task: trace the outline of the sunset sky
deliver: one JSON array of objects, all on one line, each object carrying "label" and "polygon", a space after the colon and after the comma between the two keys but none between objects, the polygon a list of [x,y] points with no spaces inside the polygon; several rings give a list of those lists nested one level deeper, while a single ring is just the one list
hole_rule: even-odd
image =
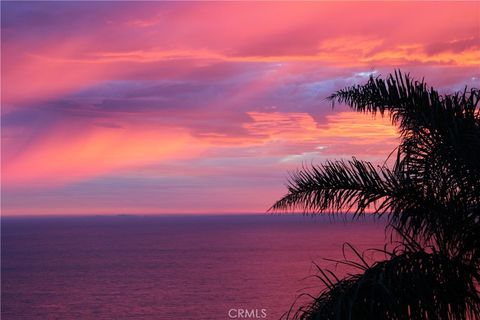
[{"label": "sunset sky", "polygon": [[430,2],[280,3],[102,2],[2,2],[2,87],[2,159],[2,215],[76,214],[114,214],[263,212],[284,193],[287,174],[302,165],[353,156],[381,164],[397,143],[396,131],[387,120],[350,112],[345,106],[337,106],[333,109],[325,97],[344,86],[365,82],[370,74],[385,75],[399,68],[447,93],[469,86],[480,87],[480,2]]}]

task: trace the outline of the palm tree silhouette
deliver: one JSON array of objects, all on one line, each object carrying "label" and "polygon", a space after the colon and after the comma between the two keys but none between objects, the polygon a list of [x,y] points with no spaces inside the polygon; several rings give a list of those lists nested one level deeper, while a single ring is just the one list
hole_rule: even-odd
[{"label": "palm tree silhouette", "polygon": [[289,191],[269,209],[274,212],[299,211],[306,213],[329,213],[349,212],[358,217],[368,214],[387,217],[388,225],[387,232],[399,239],[395,243],[391,240],[392,249],[384,251],[386,259],[369,265],[356,250],[358,261],[346,260],[342,262],[360,269],[359,273],[339,279],[330,271],[320,269],[319,277],[325,285],[325,289],[307,305],[300,307],[292,316],[297,319],[480,319],[480,294],[478,290],[480,278],[480,112],[478,105],[480,94],[479,89],[469,89],[450,95],[442,95],[422,81],[416,81],[398,71],[384,79],[371,77],[366,84],[345,88],[328,97],[332,102],[345,103],[356,111],[389,117],[399,130],[401,143],[389,156],[396,155],[391,168],[386,165],[375,167],[371,163],[357,159],[333,161],[317,166],[305,167],[291,175],[287,186]]}]

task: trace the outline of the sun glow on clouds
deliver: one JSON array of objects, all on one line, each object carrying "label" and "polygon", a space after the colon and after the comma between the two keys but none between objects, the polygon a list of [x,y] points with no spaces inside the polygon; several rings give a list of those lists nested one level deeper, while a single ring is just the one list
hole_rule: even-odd
[{"label": "sun glow on clouds", "polygon": [[280,161],[295,161],[299,164],[303,160],[313,160],[317,156],[327,157],[344,156],[346,150],[358,156],[369,157],[374,160],[376,156],[388,154],[396,145],[398,134],[388,119],[388,117],[375,119],[371,116],[352,112],[340,112],[326,117],[325,124],[319,125],[308,113],[282,113],[278,112],[268,113],[250,112],[249,114],[255,122],[244,124],[246,128],[264,144],[280,145],[283,143],[302,146],[295,154],[288,154]]},{"label": "sun glow on clouds", "polygon": [[[195,60],[197,67],[207,66],[225,62],[236,63],[289,63],[312,62],[341,67],[359,68],[374,65],[407,65],[411,63],[446,65],[476,68],[480,63],[480,46],[469,48],[461,52],[449,52],[427,53],[424,44],[409,44],[380,48],[381,40],[374,40],[342,37],[327,40],[320,45],[318,52],[307,55],[294,55],[228,56],[221,52],[205,50],[162,50],[158,49],[123,52],[94,52],[85,57],[76,57],[72,54],[77,50],[67,50],[66,54],[62,56],[57,48],[53,53],[48,52],[26,56],[21,64],[6,66],[5,74],[10,84],[10,89],[5,92],[5,102],[10,103],[29,101],[37,97],[48,98],[55,94],[72,91],[94,83],[98,83],[112,77],[123,76],[130,77],[135,75],[139,69],[144,69],[137,64],[151,64],[153,69],[157,63],[180,63]],[[25,86],[25,77],[29,77],[29,86]]]},{"label": "sun glow on clouds", "polygon": [[120,169],[140,167],[155,162],[159,162],[191,156],[200,150],[191,144],[193,140],[185,130],[179,129],[158,130],[154,128],[134,127],[111,128],[94,126],[86,130],[71,132],[67,126],[61,126],[40,141],[28,148],[17,157],[4,164],[3,181],[10,186],[40,186],[51,187],[110,173]]},{"label": "sun glow on clouds", "polygon": [[244,123],[243,126],[249,133],[242,139],[216,133],[193,136],[184,129],[178,128],[161,129],[151,126],[139,125],[105,126],[91,126],[82,130],[73,130],[68,126],[57,126],[53,132],[31,145],[4,164],[4,182],[10,186],[18,186],[41,185],[51,187],[110,173],[120,169],[140,168],[155,163],[165,163],[175,160],[196,158],[219,146],[235,148],[241,146],[245,148],[263,146],[265,151],[263,155],[274,156],[283,155],[286,148],[302,153],[311,149],[320,150],[328,148],[326,155],[335,155],[336,144],[340,139],[345,141],[343,146],[372,145],[382,142],[388,142],[380,152],[385,153],[392,144],[396,136],[395,130],[386,119],[373,121],[371,117],[351,112],[342,112],[327,116],[326,125],[320,126],[308,113],[252,112],[247,112],[253,121]]},{"label": "sun glow on clouds", "polygon": [[[283,192],[284,173],[306,163],[355,156],[381,164],[397,142],[395,129],[388,120],[351,112],[342,107],[333,109],[323,98],[341,87],[365,81],[369,75],[385,75],[398,67],[448,92],[468,86],[479,86],[480,36],[478,26],[480,7],[477,3],[415,3],[385,2],[363,3],[231,3],[97,2],[44,3],[2,2],[2,188],[8,193],[2,196],[2,211],[13,214],[41,213],[192,212],[262,211]],[[88,205],[81,201],[80,194],[88,199]]]}]

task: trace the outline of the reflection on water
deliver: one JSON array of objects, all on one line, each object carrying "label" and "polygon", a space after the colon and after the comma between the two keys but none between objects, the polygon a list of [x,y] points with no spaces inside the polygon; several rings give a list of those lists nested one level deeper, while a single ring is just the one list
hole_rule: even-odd
[{"label": "reflection on water", "polygon": [[240,309],[249,312],[255,311],[259,317],[265,308],[266,319],[276,319],[288,309],[299,292],[318,293],[321,283],[313,278],[304,278],[315,273],[314,261],[323,266],[335,266],[321,258],[340,258],[342,243],[348,241],[361,248],[382,247],[384,242],[384,222],[358,221],[353,223],[335,222],[326,217],[316,218],[297,216],[236,216],[221,216],[142,217],[136,216],[47,218],[2,218],[2,319],[227,319]]}]

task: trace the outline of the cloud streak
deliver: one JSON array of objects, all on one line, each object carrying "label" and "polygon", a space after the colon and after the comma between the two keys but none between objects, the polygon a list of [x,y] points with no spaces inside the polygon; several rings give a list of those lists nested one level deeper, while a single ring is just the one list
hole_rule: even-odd
[{"label": "cloud streak", "polygon": [[336,89],[366,80],[370,74],[384,75],[399,67],[447,92],[480,85],[479,5],[472,3],[242,3],[85,2],[40,3],[2,2],[2,210],[8,214],[85,213],[118,213],[263,211],[281,192],[286,172],[302,164],[355,155],[381,164],[396,144],[396,133],[387,120],[352,113],[342,106],[333,109],[324,98]]}]

